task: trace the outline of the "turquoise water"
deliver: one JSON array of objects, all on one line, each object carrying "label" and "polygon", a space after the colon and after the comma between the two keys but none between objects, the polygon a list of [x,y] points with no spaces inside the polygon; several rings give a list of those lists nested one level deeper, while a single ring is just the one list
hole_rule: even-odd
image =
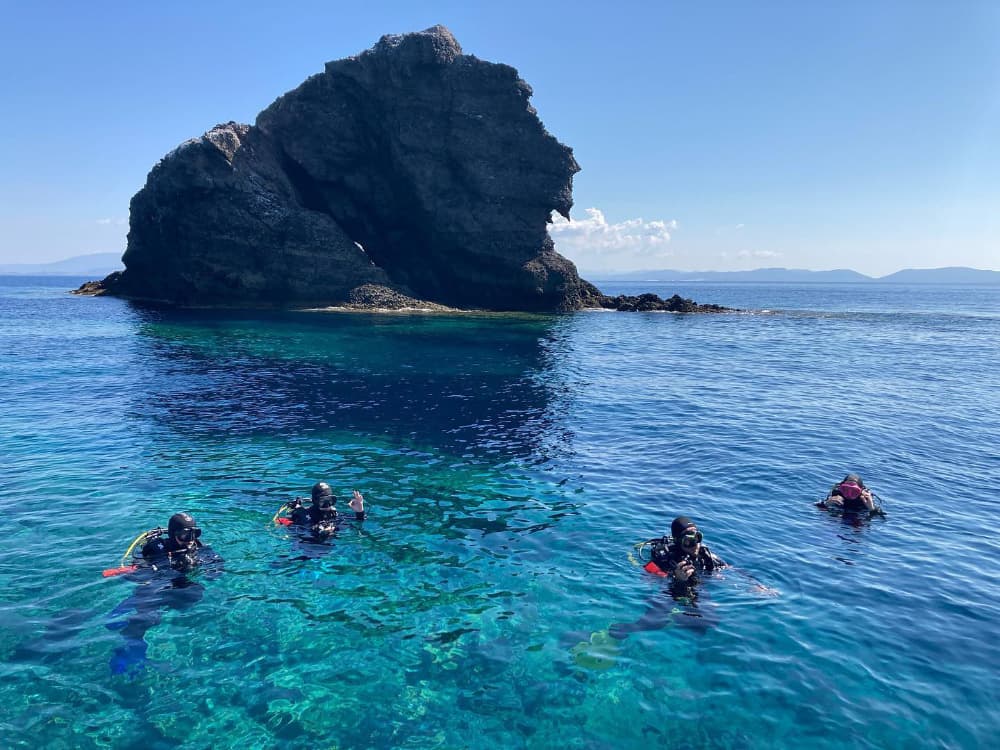
[{"label": "turquoise water", "polygon": [[[852,285],[606,285],[605,292],[648,290],[756,310],[745,314],[691,316],[589,312],[563,316],[441,316],[168,312],[64,293],[81,280],[0,277],[0,508],[7,517],[0,553],[0,731],[8,747],[386,747],[689,748],[992,747],[1000,736],[998,508],[1000,463],[1000,287]],[[134,676],[112,675],[108,663],[122,636],[106,627],[110,613],[136,586],[123,578],[102,578],[136,534],[182,509],[193,513],[227,566],[194,607],[168,610],[146,635],[149,662]],[[609,649],[576,645],[614,622],[631,622],[666,596],[662,581],[642,572],[628,557],[633,543],[662,533],[679,512],[696,518],[713,550],[738,568],[702,584],[698,620],[678,615]],[[269,523],[280,503],[325,478],[343,498],[355,487],[366,493],[371,518],[341,531],[329,548],[306,550],[290,531]],[[846,471],[859,471],[883,500],[889,517],[856,524],[811,506]]]}]

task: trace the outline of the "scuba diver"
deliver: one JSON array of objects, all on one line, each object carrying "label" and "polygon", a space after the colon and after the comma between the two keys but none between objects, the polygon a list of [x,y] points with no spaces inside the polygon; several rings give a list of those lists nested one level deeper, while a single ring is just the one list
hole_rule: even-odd
[{"label": "scuba diver", "polygon": [[[709,574],[730,566],[703,544],[703,534],[692,520],[685,516],[679,516],[672,521],[670,535],[638,544],[640,550],[648,545],[650,549],[650,558],[643,567],[646,571],[662,577],[671,577],[670,601],[657,597],[649,602],[647,610],[638,621],[631,623],[615,623],[607,630],[611,637],[621,640],[631,633],[659,629],[667,625],[675,614],[693,618],[704,618],[697,606],[698,592],[696,586],[700,581],[700,574]],[[699,622],[683,620],[679,622],[704,628],[713,624],[707,621]],[[675,603],[682,605],[679,610]]]},{"label": "scuba diver", "polygon": [[671,522],[671,535],[652,540],[646,543],[651,546],[651,559],[643,568],[649,572],[662,576],[674,575],[674,584],[683,584],[688,588],[697,582],[696,574],[699,570],[711,572],[718,568],[726,567],[726,563],[716,556],[707,546],[702,544],[703,535],[692,520],[685,516],[679,516]]},{"label": "scuba diver", "polygon": [[[336,508],[337,499],[327,482],[318,482],[311,488],[311,505],[305,505],[302,498],[296,498],[280,507],[272,520],[277,524],[295,528],[300,532],[296,545],[302,553],[295,559],[306,560],[321,557],[331,552],[330,541],[349,519],[346,515],[340,515]],[[347,505],[354,511],[353,521],[361,522],[365,520],[364,497],[358,490],[354,490],[352,498]],[[287,511],[290,515],[281,515]]]},{"label": "scuba diver", "polygon": [[[325,482],[318,482],[311,488],[311,505],[305,506],[301,498],[296,498],[279,509],[274,518],[275,523],[287,526],[293,525],[309,529],[315,537],[320,539],[333,535],[346,518],[340,516],[336,508],[337,498],[334,494],[330,485]],[[352,498],[347,505],[354,511],[354,521],[365,521],[364,497],[358,490],[354,490]],[[290,511],[290,516],[281,516],[284,511]]]},{"label": "scuba diver", "polygon": [[[203,598],[204,586],[188,577],[199,570],[206,570],[209,578],[215,578],[222,570],[223,559],[200,541],[201,530],[189,513],[177,513],[170,518],[166,529],[159,527],[142,533],[132,543],[123,557],[121,567],[104,571],[106,577],[123,573],[138,584],[134,593],[110,612],[112,617],[131,613],[125,619],[109,622],[107,627],[120,632],[126,642],[116,649],[110,663],[112,674],[133,674],[144,666],[148,645],[144,639],[146,631],[160,622],[163,609],[183,610],[192,606]],[[130,564],[126,565],[126,560],[139,543],[143,543],[138,557],[133,557]]]},{"label": "scuba diver", "polygon": [[[732,570],[748,580],[755,595],[771,597],[779,596],[780,592],[763,584],[749,573],[726,563],[703,544],[703,534],[692,520],[685,516],[679,516],[672,521],[670,535],[642,542],[636,545],[641,558],[643,549],[649,547],[650,555],[642,567],[648,572],[670,579],[669,598],[657,594],[647,600],[647,609],[638,620],[628,623],[614,623],[605,629],[594,632],[570,650],[577,665],[589,669],[607,669],[614,665],[620,649],[620,642],[633,633],[661,629],[672,623],[701,632],[706,631],[717,623],[713,605],[704,606],[708,599],[698,585],[702,578],[724,569]],[[638,561],[630,554],[630,558],[638,566]]]},{"label": "scuba diver", "polygon": [[849,473],[843,480],[832,487],[827,497],[817,503],[817,506],[829,509],[834,509],[852,513],[867,511],[881,514],[881,509],[875,502],[873,494],[865,485],[859,475]]}]

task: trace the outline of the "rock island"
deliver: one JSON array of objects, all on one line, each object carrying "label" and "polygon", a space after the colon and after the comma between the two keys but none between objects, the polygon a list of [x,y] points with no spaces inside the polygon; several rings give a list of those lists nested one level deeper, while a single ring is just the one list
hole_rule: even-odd
[{"label": "rock island", "polygon": [[253,125],[231,122],[219,125],[162,157],[131,202],[125,270],[80,287],[79,294],[107,294],[183,306],[288,307],[389,307],[420,306],[507,311],[567,311],[588,307],[686,311],[721,310],[676,297],[664,301],[654,295],[609,298],[579,276],[573,263],[556,252],[546,227],[554,210],[568,218],[572,202],[572,176],[580,170],[571,150],[548,133],[529,102],[532,90],[514,68],[466,55],[448,29],[438,25],[419,33],[383,36],[370,50],[332,63],[262,111]]}]

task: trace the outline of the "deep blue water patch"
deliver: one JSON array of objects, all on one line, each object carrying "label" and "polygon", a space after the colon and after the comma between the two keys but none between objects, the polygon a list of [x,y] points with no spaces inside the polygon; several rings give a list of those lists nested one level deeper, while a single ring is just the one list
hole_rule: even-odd
[{"label": "deep blue water patch", "polygon": [[[81,280],[0,278],[0,503],[7,531],[0,553],[0,730],[11,747],[648,747],[990,747],[999,735],[997,489],[1000,473],[1000,294],[996,287],[853,285],[691,285],[651,289],[749,310],[725,315],[581,313],[562,316],[468,316],[168,311],[65,294]],[[108,665],[123,642],[110,613],[134,591],[129,580],[101,577],[135,535],[179,510],[193,512],[227,566],[194,607],[168,609],[147,633],[146,664],[132,675],[114,675]],[[696,518],[713,549],[737,568],[703,584],[695,619],[673,608],[661,581],[642,572],[628,555],[636,542],[663,532],[679,512]],[[367,496],[372,516],[318,549],[269,523],[280,503],[325,478],[343,498],[356,486]],[[884,501],[888,517],[862,521],[825,514],[811,505],[846,471],[859,471]],[[600,631],[669,602],[664,627],[607,644]]]}]

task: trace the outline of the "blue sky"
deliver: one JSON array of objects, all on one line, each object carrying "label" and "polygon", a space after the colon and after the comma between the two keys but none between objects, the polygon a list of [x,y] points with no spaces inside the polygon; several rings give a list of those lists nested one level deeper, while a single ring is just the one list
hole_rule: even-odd
[{"label": "blue sky", "polygon": [[550,132],[573,149],[583,170],[575,179],[573,221],[552,228],[557,247],[586,271],[653,269],[730,270],[774,266],[817,269],[850,268],[877,276],[907,267],[958,265],[1000,269],[1000,2],[853,1],[811,2],[506,2],[480,7],[468,2],[250,2],[1,2],[0,63],[4,115],[0,119],[0,262],[47,262],[86,253],[124,250],[128,203],[157,159],[180,143],[225,120],[252,122],[257,112],[332,60],[365,50],[382,35],[446,24],[469,54],[513,65],[535,90],[533,102]]}]

